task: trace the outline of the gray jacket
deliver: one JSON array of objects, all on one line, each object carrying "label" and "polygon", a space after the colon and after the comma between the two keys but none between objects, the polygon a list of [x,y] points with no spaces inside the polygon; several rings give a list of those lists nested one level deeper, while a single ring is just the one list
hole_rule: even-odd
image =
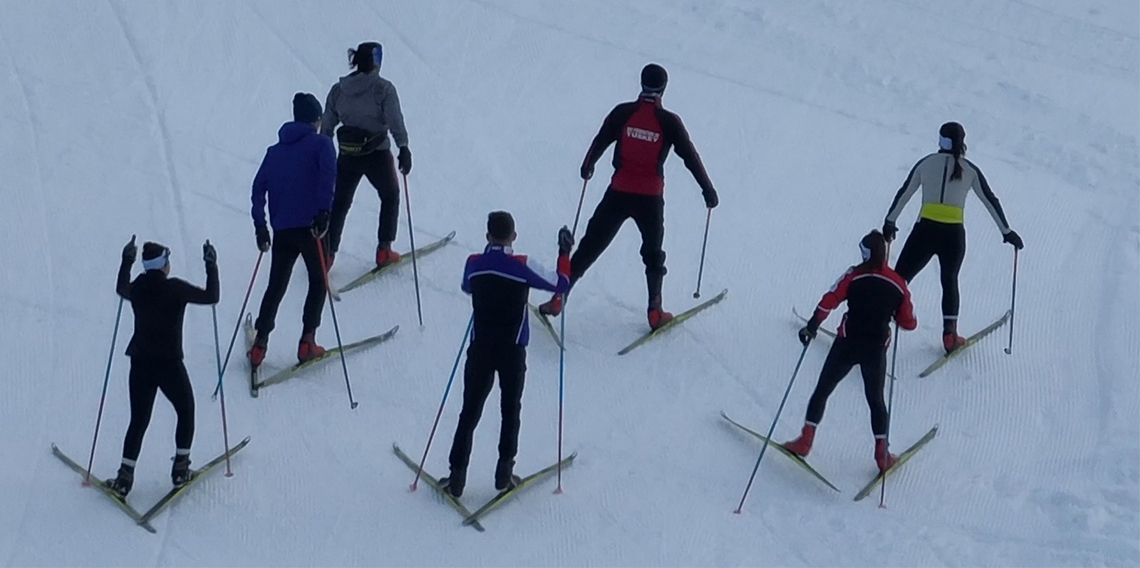
[{"label": "gray jacket", "polygon": [[377,149],[390,149],[390,143],[387,136],[390,131],[398,147],[408,146],[408,138],[396,88],[391,82],[381,77],[378,70],[367,73],[354,73],[341,78],[330,90],[326,100],[325,110],[321,120],[320,133],[331,137],[339,124],[360,128],[385,138]]},{"label": "gray jacket", "polygon": [[962,177],[956,181],[951,179],[955,158],[952,154],[941,152],[928,155],[915,164],[903,185],[897,192],[886,217],[886,221],[895,222],[913,195],[922,187],[922,209],[919,217],[939,222],[961,224],[967,196],[971,190],[975,192],[1003,234],[1008,233],[1011,229],[998,199],[991,189],[980,169],[964,157],[958,159],[962,168]]}]

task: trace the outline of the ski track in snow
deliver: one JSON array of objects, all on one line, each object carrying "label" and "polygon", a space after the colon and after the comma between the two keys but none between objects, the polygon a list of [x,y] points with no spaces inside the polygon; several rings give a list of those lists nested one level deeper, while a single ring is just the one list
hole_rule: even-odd
[{"label": "ski track in snow", "polygon": [[[1138,332],[1140,101],[1138,7],[1102,2],[964,0],[952,7],[902,0],[854,4],[833,0],[772,4],[663,0],[653,5],[585,0],[567,6],[511,0],[399,4],[343,1],[331,22],[326,7],[301,3],[200,6],[164,0],[143,4],[112,0],[92,5],[13,4],[1,25],[0,117],[13,127],[0,137],[9,204],[0,291],[0,344],[18,347],[0,409],[0,449],[13,457],[0,471],[11,497],[0,506],[0,557],[6,565],[1033,565],[1140,565],[1140,406]],[[320,367],[248,398],[240,337],[226,377],[230,442],[253,436],[226,479],[222,465],[152,522],[160,535],[147,534],[45,453],[50,440],[80,462],[87,458],[115,300],[111,281],[123,235],[180,237],[175,273],[201,279],[194,235],[210,236],[221,252],[223,296],[217,315],[226,342],[254,260],[248,212],[248,184],[297,90],[322,95],[346,71],[344,50],[369,39],[385,45],[384,73],[398,86],[417,162],[410,182],[419,245],[457,230],[454,243],[418,262],[425,326],[416,326],[411,266],[347,294],[336,306],[345,342],[400,325],[396,339],[347,359],[359,408],[349,412],[339,364]],[[729,287],[727,300],[624,357],[615,352],[646,329],[638,230],[629,222],[579,285],[567,311],[564,454],[579,452],[557,497],[550,477],[487,516],[478,534],[432,490],[407,491],[412,473],[390,453],[392,441],[419,458],[471,305],[457,285],[465,256],[483,247],[485,212],[504,207],[517,215],[520,251],[552,264],[555,227],[571,224],[581,188],[577,165],[607,110],[636,93],[636,70],[652,59],[672,73],[666,106],[683,116],[725,204],[714,213],[702,289],[707,297]],[[854,242],[874,226],[914,160],[933,149],[937,124],[952,118],[966,124],[972,160],[982,167],[1028,248],[1021,254],[1013,355],[1005,355],[1008,325],[924,380],[915,375],[940,353],[937,262],[911,283],[920,327],[900,338],[891,447],[906,448],[936,422],[941,433],[886,485],[887,510],[849,500],[874,474],[867,410],[857,372],[838,385],[810,461],[844,492],[834,494],[773,449],[766,454],[742,515],[732,515],[761,445],[719,418],[719,410],[766,434],[799,353],[787,306],[807,309],[856,256]],[[968,251],[962,275],[964,333],[981,328],[1008,309],[1012,254],[975,198],[967,205]],[[705,217],[696,184],[676,156],[667,163],[666,304],[675,313],[690,307]],[[559,349],[534,321],[517,470],[522,475],[552,463],[556,455]],[[186,320],[186,361],[198,396],[194,461],[201,463],[221,450],[219,410],[209,398],[216,376],[208,309],[190,308]],[[130,502],[144,510],[167,490],[174,414],[159,396]],[[359,188],[332,280],[342,284],[370,265],[379,201],[365,180]],[[125,342],[133,330],[122,322],[93,475],[113,473],[127,419]],[[489,398],[476,437],[464,502],[473,510],[491,495],[499,412],[497,388]],[[807,353],[773,438],[794,437],[830,342],[821,339]],[[292,363],[305,280],[295,269],[266,363],[276,369]],[[460,368],[425,465],[443,476],[463,393]],[[605,189],[611,156],[606,152],[584,200],[578,238]],[[57,36],[82,44],[84,64],[60,80],[75,51],[51,48]],[[267,258],[247,309],[256,313],[269,268]],[[912,202],[899,222],[904,241],[918,205]],[[73,143],[59,161],[52,148],[65,138]],[[321,341],[335,341],[327,314]]]}]

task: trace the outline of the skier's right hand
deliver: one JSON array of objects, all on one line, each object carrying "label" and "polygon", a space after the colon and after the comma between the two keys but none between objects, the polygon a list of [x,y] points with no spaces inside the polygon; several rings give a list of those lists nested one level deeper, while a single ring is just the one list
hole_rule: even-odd
[{"label": "skier's right hand", "polygon": [[330,214],[328,210],[320,210],[316,215],[311,225],[311,232],[315,238],[323,238],[327,233],[330,220]]},{"label": "skier's right hand", "polygon": [[898,231],[897,227],[895,223],[889,220],[885,220],[883,226],[882,233],[884,237],[887,242],[892,242],[897,235]]},{"label": "skier's right hand", "polygon": [[565,225],[559,230],[558,237],[559,255],[565,255],[570,253],[575,243],[574,237],[570,230]]},{"label": "skier's right hand", "polygon": [[590,180],[594,173],[594,166],[589,164],[584,163],[581,167],[580,172],[581,178],[584,180]]},{"label": "skier's right hand", "polygon": [[215,265],[217,261],[217,253],[215,247],[207,240],[203,246],[203,260],[208,265]]},{"label": "skier's right hand", "polygon": [[709,189],[702,194],[706,203],[706,207],[710,209],[718,207],[719,202],[719,198],[716,190],[710,187]]},{"label": "skier's right hand", "polygon": [[262,252],[269,252],[271,245],[271,239],[269,231],[266,226],[260,226],[256,228],[256,236],[258,249]]},{"label": "skier's right hand", "polygon": [[122,251],[122,259],[125,264],[131,264],[133,265],[137,257],[137,247],[135,243],[136,239],[136,235],[132,235],[132,239],[125,245]]},{"label": "skier's right hand", "polygon": [[809,345],[812,340],[816,337],[817,333],[816,329],[812,329],[810,325],[804,327],[798,332],[798,336],[801,343],[805,346]]}]

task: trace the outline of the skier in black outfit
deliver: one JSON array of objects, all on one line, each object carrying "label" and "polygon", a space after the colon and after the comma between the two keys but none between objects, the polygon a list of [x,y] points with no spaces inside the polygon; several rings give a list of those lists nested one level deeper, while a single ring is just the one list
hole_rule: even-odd
[{"label": "skier in black outfit", "polygon": [[885,239],[880,232],[872,231],[860,241],[863,263],[848,269],[832,289],[824,295],[809,322],[798,334],[805,347],[815,338],[819,327],[832,311],[846,300],[848,309],[837,330],[837,337],[829,351],[807,409],[805,424],[800,437],[784,445],[787,449],[801,456],[807,456],[811,449],[817,427],[823,416],[827,400],[835,388],[856,364],[860,367],[867,401],[870,408],[872,431],[875,438],[875,460],[881,472],[894,465],[897,458],[888,452],[887,439],[889,415],[883,396],[886,373],[886,353],[890,340],[890,321],[894,318],[902,329],[914,330],[917,326],[905,281],[887,266]]},{"label": "skier in black outfit", "polygon": [[340,151],[337,163],[337,182],[329,232],[330,250],[326,251],[330,267],[339,248],[345,221],[361,178],[366,177],[376,190],[381,200],[378,229],[378,244],[375,257],[377,266],[382,267],[397,262],[401,256],[390,248],[397,234],[400,195],[389,139],[390,133],[399,148],[398,171],[406,176],[412,168],[412,157],[408,145],[408,136],[396,88],[390,81],[381,77],[382,46],[375,42],[366,42],[349,51],[349,63],[355,70],[332,86],[328,95],[320,128],[321,134],[332,137],[335,131]]},{"label": "skier in black outfit", "polygon": [[[607,191],[589,221],[579,247],[572,259],[571,287],[581,278],[613,240],[626,220],[633,219],[642,236],[641,256],[645,267],[648,296],[647,318],[650,327],[655,330],[673,320],[673,315],[662,308],[662,286],[666,271],[664,245],[664,164],[671,148],[681,157],[700,187],[707,208],[716,208],[719,203],[718,195],[680,117],[664,109],[661,102],[668,78],[665,69],[656,64],[647,64],[641,72],[641,93],[636,101],[619,104],[609,113],[585,156],[580,173],[583,180],[588,180],[593,176],[595,164],[611,144],[616,144],[613,156],[614,173]],[[559,315],[563,307],[563,294],[556,294],[539,308],[544,315]]]},{"label": "skier in black outfit", "polygon": [[938,257],[941,271],[943,327],[943,344],[948,354],[965,344],[965,340],[957,331],[960,302],[958,276],[965,255],[966,237],[964,226],[964,206],[970,190],[976,193],[1004,236],[1002,240],[1020,250],[1024,245],[1022,239],[1010,226],[999,201],[979,168],[966,157],[965,130],[958,122],[947,122],[940,127],[939,152],[924,157],[914,165],[902,187],[897,192],[883,225],[883,234],[888,242],[892,241],[898,232],[896,221],[912,196],[922,187],[922,208],[895,266],[897,273],[909,284],[934,256]]},{"label": "skier in black outfit", "polygon": [[[297,93],[293,100],[293,121],[285,123],[279,130],[279,142],[268,149],[252,185],[252,214],[259,249],[266,253],[272,246],[272,259],[269,280],[256,322],[257,336],[248,354],[252,367],[260,366],[266,357],[269,335],[274,330],[278,308],[284,296],[298,256],[303,258],[307,271],[308,289],[302,318],[303,328],[296,357],[302,362],[324,355],[325,349],[316,343],[315,334],[320,324],[326,293],[326,282],[316,239],[323,238],[328,228],[335,180],[335,150],[330,139],[316,133],[322,111],[319,102],[311,93]],[[273,240],[264,217],[267,197],[271,224],[275,232]]]},{"label": "skier in black outfit", "polygon": [[569,254],[575,241],[568,228],[563,227],[558,234],[558,270],[553,274],[525,256],[513,254],[511,246],[516,237],[514,221],[509,213],[498,211],[488,215],[488,244],[483,253],[469,256],[465,268],[462,290],[471,295],[474,319],[464,372],[464,400],[450,455],[450,476],[441,480],[441,485],[454,497],[460,497],[464,489],[474,431],[480,419],[485,401],[493,386],[496,372],[500,379],[502,420],[495,480],[496,490],[512,489],[520,480],[513,472],[517,451],[522,397],[526,367],[526,349],[529,339],[528,297],[530,287],[556,292],[565,292],[569,284],[570,263]]},{"label": "skier in black outfit", "polygon": [[131,358],[129,381],[131,418],[124,442],[122,462],[116,478],[107,482],[110,488],[123,498],[131,491],[136,463],[150,419],[157,390],[161,390],[174,407],[177,417],[175,437],[176,453],[172,469],[172,482],[177,488],[190,480],[190,452],[194,434],[194,403],[192,387],[183,361],[182,334],[186,304],[215,305],[219,299],[219,280],[214,247],[208,241],[202,246],[207,278],[206,288],[202,289],[177,278],[170,278],[169,248],[148,241],[143,247],[143,264],[145,271],[132,282],[130,278],[131,268],[136,259],[137,249],[133,240],[124,247],[116,288],[118,295],[131,302],[134,318],[134,334],[125,353]]}]

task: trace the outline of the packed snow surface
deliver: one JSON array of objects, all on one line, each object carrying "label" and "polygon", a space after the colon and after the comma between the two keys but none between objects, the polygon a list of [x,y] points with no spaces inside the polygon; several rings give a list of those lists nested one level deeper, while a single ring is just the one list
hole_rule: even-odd
[{"label": "packed snow surface", "polygon": [[[1137,331],[1140,236],[1140,9],[1135,2],[1044,0],[887,1],[577,0],[173,2],[153,0],[62,2],[5,0],[0,5],[0,170],[4,212],[0,221],[0,344],[5,352],[0,412],[0,565],[933,565],[1140,565],[1140,452]],[[342,336],[350,341],[400,325],[396,339],[347,360],[359,409],[350,410],[339,365],[329,364],[248,398],[240,340],[225,379],[230,441],[252,436],[230,479],[215,471],[154,520],[157,536],[144,532],[49,453],[50,442],[86,465],[118,301],[113,288],[121,247],[133,234],[171,246],[174,274],[202,283],[201,243],[208,238],[218,247],[224,293],[217,311],[224,343],[235,322],[257,255],[249,209],[249,182],[298,90],[324,96],[346,67],[345,50],[367,39],[384,43],[383,73],[399,88],[416,162],[409,181],[417,245],[457,231],[456,243],[419,261],[425,326],[417,326],[411,266],[349,293],[338,306]],[[420,456],[468,319],[470,300],[458,289],[464,258],[483,247],[486,212],[502,208],[516,214],[519,250],[552,264],[557,227],[574,222],[580,159],[609,108],[637,95],[640,66],[654,60],[670,70],[665,106],[683,116],[723,203],[713,212],[703,286],[706,297],[728,287],[727,301],[624,357],[615,352],[646,329],[638,231],[630,224],[577,287],[566,319],[565,450],[580,452],[556,496],[550,479],[485,518],[486,533],[473,531],[429,489],[409,493],[412,474],[391,452],[393,442]],[[791,306],[805,312],[857,256],[858,237],[878,226],[912,163],[936,148],[938,126],[949,119],[965,124],[970,158],[983,169],[1027,247],[1021,254],[1013,354],[1006,356],[1007,326],[924,380],[916,375],[941,352],[938,266],[929,266],[911,285],[921,327],[900,339],[892,437],[898,450],[939,423],[940,435],[888,482],[885,510],[850,498],[873,475],[872,438],[859,378],[852,376],[833,394],[810,461],[844,492],[833,493],[778,453],[768,452],[742,515],[733,515],[760,446],[723,423],[720,410],[763,432],[771,423],[800,352]],[[961,275],[963,332],[979,329],[1009,309],[1013,255],[979,202],[967,205],[968,253]],[[675,156],[668,163],[665,307],[677,311],[692,306],[706,210],[691,176]],[[529,353],[518,471],[524,474],[553,463],[557,453],[560,352],[537,325]],[[186,360],[197,394],[196,464],[223,448],[210,309],[191,307],[186,317]],[[114,360],[93,471],[113,477],[128,419],[126,342],[132,331],[127,305]],[[144,510],[168,489],[174,411],[159,397],[129,501]],[[345,283],[371,264],[378,200],[365,182],[359,190],[332,279]],[[477,435],[465,502],[473,509],[491,496],[498,429],[497,395],[492,395]],[[821,338],[808,352],[775,432],[777,441],[795,436],[829,343]],[[278,370],[293,360],[305,282],[298,265],[266,363]],[[463,389],[456,380],[426,467],[443,476]],[[585,196],[584,221],[599,201],[610,172],[608,153]],[[919,206],[913,202],[899,222],[904,239]],[[407,217],[401,216],[398,249],[408,249]],[[327,310],[320,341],[336,343]],[[251,303],[255,309],[267,279],[264,267]]]}]

